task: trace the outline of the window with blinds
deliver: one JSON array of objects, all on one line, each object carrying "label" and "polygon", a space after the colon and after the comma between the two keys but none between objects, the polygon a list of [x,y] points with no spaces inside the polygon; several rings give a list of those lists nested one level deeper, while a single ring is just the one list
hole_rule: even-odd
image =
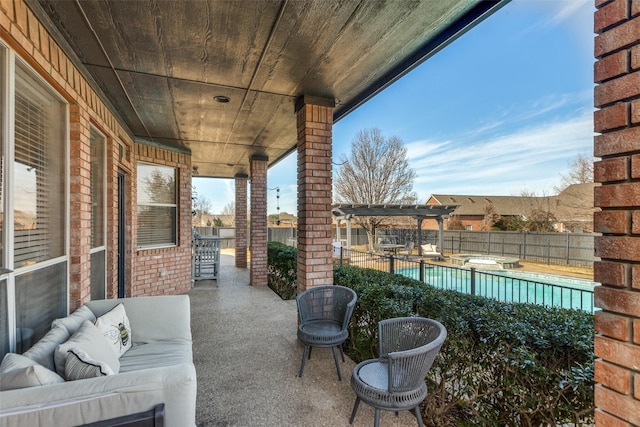
[{"label": "window with blinds", "polygon": [[177,203],[176,168],[142,163],[137,164],[137,191],[138,247],[145,248],[168,246],[175,246],[177,242]]},{"label": "window with blinds", "polygon": [[66,203],[65,180],[65,106],[51,94],[21,66],[16,66],[14,137],[14,180],[13,184],[14,196],[14,267],[16,268],[40,262],[65,255],[65,209]]}]

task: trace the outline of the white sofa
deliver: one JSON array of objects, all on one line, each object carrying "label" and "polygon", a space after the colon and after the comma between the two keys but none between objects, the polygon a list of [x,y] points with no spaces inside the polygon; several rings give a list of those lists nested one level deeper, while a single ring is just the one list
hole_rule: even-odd
[{"label": "white sofa", "polygon": [[[119,359],[119,369],[115,374],[73,381],[60,379],[31,387],[0,391],[0,424],[4,427],[57,425],[55,426],[74,426],[126,416],[151,410],[159,404],[164,404],[164,425],[171,427],[195,426],[195,411],[197,384],[195,367],[193,363],[190,321],[190,302],[187,295],[179,295],[91,301],[67,317],[53,322],[51,331],[22,355],[38,364],[37,369],[30,368],[47,377],[57,377],[52,371],[56,369],[55,352],[59,345],[66,342],[83,324],[87,327],[85,320],[94,321],[120,303],[124,305],[131,329],[131,346]],[[0,385],[11,376],[11,371],[0,380]],[[13,354],[9,359],[28,360]]]}]

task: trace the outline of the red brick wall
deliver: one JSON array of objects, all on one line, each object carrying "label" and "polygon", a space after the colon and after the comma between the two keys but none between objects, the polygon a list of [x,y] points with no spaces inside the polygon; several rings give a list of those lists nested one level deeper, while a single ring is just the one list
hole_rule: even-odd
[{"label": "red brick wall", "polygon": [[235,180],[235,266],[238,268],[247,268],[247,248],[248,244],[247,237],[247,176],[243,175],[236,175]]},{"label": "red brick wall", "polygon": [[[131,296],[143,296],[184,293],[189,291],[191,287],[191,241],[192,237],[191,226],[191,159],[190,155],[162,149],[141,144],[135,144],[136,161],[172,167],[177,168],[178,204],[178,245],[174,247],[154,249],[140,249],[136,251],[133,266],[131,290]],[[135,210],[137,189],[135,176],[133,179],[132,204]],[[132,237],[133,247],[137,249],[137,237],[135,232]],[[132,218],[133,230],[137,229],[136,213]]]},{"label": "red brick wall", "polygon": [[603,260],[594,264],[594,279],[603,284],[595,289],[595,304],[603,310],[596,313],[595,320],[596,333],[595,344],[596,363],[595,368],[595,382],[596,426],[639,426],[640,422],[640,269],[640,163],[640,26],[640,0],[596,0],[595,27],[595,54],[597,61],[594,67],[594,104],[598,109],[594,114],[594,130],[599,133],[594,139],[594,156],[602,158],[594,164],[595,181],[603,184],[595,189],[595,204],[603,210],[594,214],[595,231],[603,233],[595,243],[596,254]]},{"label": "red brick wall", "polygon": [[74,307],[79,306],[90,299],[91,291],[91,265],[90,252],[86,249],[91,247],[91,205],[90,152],[90,121],[88,112],[76,104],[70,106],[70,196],[70,239],[69,254],[70,258],[69,269],[70,286],[69,291],[69,306]]},{"label": "red brick wall", "polygon": [[333,284],[332,253],[331,247],[332,239],[332,142],[333,103],[322,100],[317,104],[312,100],[303,100],[299,102],[297,113],[298,139],[298,174],[297,178],[298,200],[298,240],[297,285],[298,293],[315,286]]},{"label": "red brick wall", "polygon": [[[268,158],[261,156],[253,156],[250,162],[251,194],[250,198],[251,206],[250,236],[251,242],[250,277],[250,284],[254,286],[268,285],[267,239],[268,241],[267,216],[267,176]],[[240,226],[236,224],[236,231]]]},{"label": "red brick wall", "polygon": [[[149,162],[174,165],[179,168],[180,202],[180,242],[178,248],[136,253],[135,244],[135,162],[132,138],[88,83],[27,6],[23,0],[0,0],[0,38],[26,62],[69,103],[70,192],[69,233],[69,307],[71,312],[90,298],[91,205],[90,200],[90,127],[94,126],[107,137],[107,266],[107,297],[114,298],[117,294],[117,171],[127,173],[126,240],[126,283],[130,288],[127,296],[150,294],[187,292],[190,288],[190,205],[190,181],[191,177],[190,156],[162,150],[137,148]],[[119,142],[125,145],[124,156],[120,156]],[[162,271],[168,272],[164,277],[153,279]]]}]

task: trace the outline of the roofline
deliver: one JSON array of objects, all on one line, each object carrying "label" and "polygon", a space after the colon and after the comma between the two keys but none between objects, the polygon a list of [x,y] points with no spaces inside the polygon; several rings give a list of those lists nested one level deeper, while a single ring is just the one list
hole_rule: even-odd
[{"label": "roofline", "polygon": [[[477,2],[457,19],[444,27],[444,29],[421,45],[414,54],[408,57],[372,83],[350,102],[338,106],[334,109],[333,120],[334,124],[343,118],[395,82],[431,57],[511,1],[512,0],[482,0]],[[274,166],[295,151],[295,145],[273,161],[269,167]]]},{"label": "roofline", "polygon": [[444,27],[444,29],[421,45],[415,53],[405,59],[375,81],[350,102],[339,106],[334,111],[334,123],[338,121],[421,64],[481,22],[489,16],[510,2],[510,0],[484,0],[478,2],[454,21]]}]

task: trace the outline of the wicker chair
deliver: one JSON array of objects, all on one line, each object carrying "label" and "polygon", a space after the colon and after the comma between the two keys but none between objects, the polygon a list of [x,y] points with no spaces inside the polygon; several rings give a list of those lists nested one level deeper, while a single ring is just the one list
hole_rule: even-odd
[{"label": "wicker chair", "polygon": [[306,358],[311,358],[311,347],[331,347],[332,349],[339,380],[342,380],[336,352],[336,347],[340,350],[343,362],[345,361],[342,345],[348,336],[347,326],[357,300],[357,294],[351,289],[346,287],[334,285],[328,285],[311,288],[303,292],[296,298],[300,322],[297,335],[300,340],[305,346],[298,377],[302,377]]},{"label": "wicker chair", "polygon": [[375,408],[374,426],[379,426],[380,410],[396,411],[405,410],[414,410],[419,426],[423,426],[419,405],[427,395],[425,376],[432,365],[447,335],[445,327],[435,320],[417,317],[387,319],[379,322],[379,359],[366,360],[356,365],[352,376],[351,385],[357,396],[350,420],[350,425],[354,420],[361,400]]}]

